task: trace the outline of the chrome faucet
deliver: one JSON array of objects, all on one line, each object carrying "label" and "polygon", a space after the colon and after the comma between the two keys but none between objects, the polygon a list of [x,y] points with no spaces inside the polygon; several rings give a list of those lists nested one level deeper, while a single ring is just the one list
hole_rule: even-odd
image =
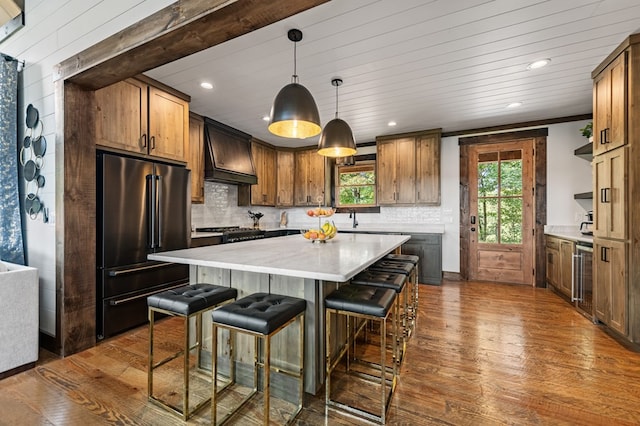
[{"label": "chrome faucet", "polygon": [[353,219],[352,228],[356,228],[358,226],[358,222],[356,218],[356,211],[354,210],[350,210],[350,214],[349,216],[350,220],[351,218]]}]

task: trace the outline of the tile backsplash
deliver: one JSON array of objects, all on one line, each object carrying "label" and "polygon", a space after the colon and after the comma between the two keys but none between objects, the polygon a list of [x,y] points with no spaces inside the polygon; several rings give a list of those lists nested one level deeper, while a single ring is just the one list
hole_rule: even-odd
[{"label": "tile backsplash", "polygon": [[[285,209],[269,207],[262,207],[238,206],[238,186],[205,181],[205,204],[192,204],[192,226],[196,227],[213,226],[252,226],[252,221],[248,215],[248,210],[263,212],[264,216],[261,221],[262,227],[278,227],[280,218],[280,214],[283,210],[287,212],[289,226],[308,226],[309,218],[306,214],[307,208],[298,207]],[[357,218],[358,222],[363,225],[368,224],[372,225],[385,223],[406,224],[418,223],[431,224],[445,224],[458,223],[458,212],[453,210],[440,207],[420,206],[407,206],[405,207],[381,207],[380,213],[358,213]],[[334,215],[333,219],[338,226],[351,223],[348,213]]]}]

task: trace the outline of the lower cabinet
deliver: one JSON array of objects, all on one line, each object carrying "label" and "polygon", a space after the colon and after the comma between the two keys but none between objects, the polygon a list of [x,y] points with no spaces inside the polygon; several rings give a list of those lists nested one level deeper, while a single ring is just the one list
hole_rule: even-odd
[{"label": "lower cabinet", "polygon": [[571,298],[572,292],[572,283],[573,265],[572,260],[575,249],[575,242],[551,236],[546,236],[545,240],[546,270],[546,278],[547,284],[553,286],[555,289],[569,298]]},{"label": "lower cabinet", "polygon": [[419,269],[419,283],[426,284],[440,285],[442,282],[442,234],[411,234],[411,239],[402,245],[401,253],[406,254],[416,255],[420,257]]},{"label": "lower cabinet", "polygon": [[625,260],[626,256],[626,242],[595,238],[594,243],[594,255],[593,259],[594,269],[594,284],[595,314],[597,319],[623,335],[627,335],[627,285]]}]

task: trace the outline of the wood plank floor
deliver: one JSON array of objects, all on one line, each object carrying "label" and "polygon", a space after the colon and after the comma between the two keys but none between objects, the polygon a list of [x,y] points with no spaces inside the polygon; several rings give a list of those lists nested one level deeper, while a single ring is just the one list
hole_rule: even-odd
[{"label": "wood plank floor", "polygon": [[[558,296],[548,290],[499,284],[445,281],[442,287],[421,286],[418,329],[409,343],[398,386],[392,402],[389,424],[416,425],[640,425],[640,354],[627,350],[573,309]],[[36,368],[0,381],[0,425],[81,425],[92,424],[143,425],[175,425],[184,423],[146,401],[147,332],[145,326],[131,332],[103,342],[96,347],[63,359],[43,355]],[[365,423],[332,411],[325,417],[323,396],[307,397],[297,425]],[[210,414],[208,408],[195,415],[189,424],[210,424]]]}]

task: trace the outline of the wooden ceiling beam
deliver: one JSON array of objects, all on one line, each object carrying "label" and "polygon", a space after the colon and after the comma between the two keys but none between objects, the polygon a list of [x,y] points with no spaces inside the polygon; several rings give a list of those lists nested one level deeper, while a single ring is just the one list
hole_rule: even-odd
[{"label": "wooden ceiling beam", "polygon": [[330,0],[298,0],[276,1],[252,0],[180,0],[175,3],[58,64],[54,71],[54,80],[67,80],[85,88],[95,90],[200,51],[255,30],[324,3]]}]

